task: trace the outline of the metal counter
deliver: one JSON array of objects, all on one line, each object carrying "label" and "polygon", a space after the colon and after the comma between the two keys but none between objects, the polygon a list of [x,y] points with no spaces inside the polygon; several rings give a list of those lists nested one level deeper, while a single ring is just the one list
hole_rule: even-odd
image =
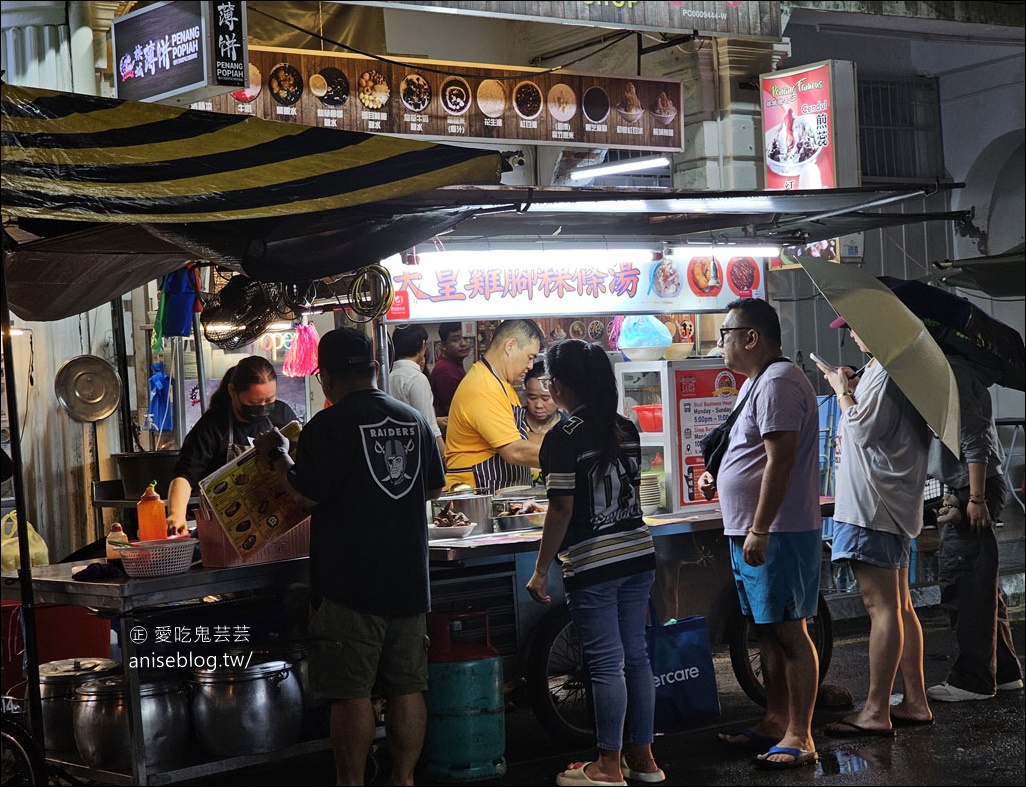
[{"label": "metal counter", "polygon": [[[534,602],[526,592],[526,584],[533,572],[541,529],[429,542],[433,608],[459,612],[468,606],[489,611],[493,641],[503,656],[506,676],[523,674],[529,644],[542,619],[563,607],[562,583],[557,563],[550,568],[549,587],[554,603],[545,605]],[[72,569],[97,561],[58,564],[32,569],[35,602],[91,607],[120,620],[124,663],[131,663],[138,651],[130,632],[149,617],[187,611],[218,597],[255,593],[279,595],[291,586],[309,583],[308,558],[222,568],[194,567],[184,574],[151,578],[124,578],[96,582],[74,580]],[[656,540],[657,561],[656,604],[663,619],[691,614],[707,614],[713,606],[707,596],[728,586],[729,561],[724,562],[722,525],[718,509],[712,504],[692,511],[646,518]],[[288,749],[262,755],[194,759],[181,767],[165,770],[146,765],[140,711],[138,670],[128,669],[126,673],[131,696],[129,719],[133,764],[130,772],[89,768],[79,763],[59,761],[68,772],[114,784],[165,784],[203,777],[327,747],[327,740],[303,741]],[[6,599],[21,600],[17,575],[6,571],[0,578],[0,595]]]},{"label": "metal counter", "polygon": [[[308,558],[211,570],[196,566],[183,574],[151,578],[128,578],[95,582],[74,580],[71,569],[100,561],[89,561],[50,565],[31,569],[35,602],[91,607],[120,620],[124,663],[131,663],[138,652],[131,633],[139,621],[153,614],[194,607],[206,598],[251,592],[274,593],[284,592],[290,585],[308,582]],[[328,740],[304,741],[286,749],[265,754],[221,758],[209,757],[196,758],[187,765],[167,770],[156,769],[145,763],[143,733],[137,719],[141,718],[138,669],[126,669],[129,692],[129,722],[133,764],[130,772],[91,768],[77,762],[55,760],[70,773],[111,784],[167,784],[229,771],[291,756],[329,748]],[[20,601],[20,586],[16,573],[4,571],[0,578],[0,597]]]}]

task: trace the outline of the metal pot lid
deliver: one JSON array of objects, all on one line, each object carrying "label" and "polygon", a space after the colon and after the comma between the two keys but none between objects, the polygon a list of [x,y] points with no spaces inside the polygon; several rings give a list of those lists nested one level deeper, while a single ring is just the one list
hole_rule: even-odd
[{"label": "metal pot lid", "polygon": [[284,670],[289,670],[291,665],[283,660],[274,660],[251,664],[247,667],[213,669],[199,668],[194,668],[191,673],[190,680],[195,683],[229,683],[257,679],[271,676]]},{"label": "metal pot lid", "polygon": [[61,405],[73,419],[84,422],[95,422],[105,419],[115,412],[121,400],[122,389],[120,380],[114,368],[103,359],[92,355],[81,355],[65,361],[58,371],[55,380],[55,394]]},{"label": "metal pot lid", "polygon": [[[75,689],[75,699],[82,701],[100,697],[108,698],[123,697],[128,690],[126,675],[121,674],[102,677],[86,681]],[[174,678],[155,678],[153,679],[140,681],[139,693],[141,697],[162,695],[176,690],[182,686],[182,680]]]},{"label": "metal pot lid", "polygon": [[119,670],[120,663],[111,659],[97,658],[80,658],[78,659],[67,659],[48,662],[39,666],[40,683],[70,682],[108,675]]}]

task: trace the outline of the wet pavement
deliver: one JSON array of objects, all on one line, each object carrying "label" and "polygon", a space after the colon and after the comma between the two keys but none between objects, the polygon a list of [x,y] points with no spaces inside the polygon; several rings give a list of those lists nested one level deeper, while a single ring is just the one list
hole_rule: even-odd
[{"label": "wet pavement", "polygon": [[[1002,692],[994,699],[976,702],[933,704],[935,725],[900,729],[894,739],[867,738],[840,740],[824,736],[823,725],[846,714],[846,708],[818,708],[814,720],[814,734],[820,759],[816,766],[776,772],[757,771],[750,762],[751,752],[740,752],[717,741],[716,732],[746,728],[759,719],[762,710],[741,691],[731,671],[726,650],[714,653],[722,711],[716,723],[683,733],[659,737],[654,745],[655,757],[668,776],[665,785],[1022,785],[1026,776],[1024,735],[1026,716],[1023,690]],[[507,713],[506,757],[509,770],[503,778],[477,782],[490,785],[553,785],[555,775],[569,763],[594,757],[592,749],[572,749],[558,743],[542,730],[527,707],[513,707]],[[826,683],[848,689],[858,702],[868,686],[868,621],[864,616],[835,621],[834,653]],[[217,785],[331,785],[335,779],[329,754],[319,754],[215,777]],[[925,631],[925,669],[928,686],[944,680],[956,645],[941,608],[932,606],[918,609]],[[1018,653],[1024,653],[1023,607],[1014,608],[1013,632]],[[441,783],[421,779],[418,784]],[[901,691],[899,678],[895,691]]]}]

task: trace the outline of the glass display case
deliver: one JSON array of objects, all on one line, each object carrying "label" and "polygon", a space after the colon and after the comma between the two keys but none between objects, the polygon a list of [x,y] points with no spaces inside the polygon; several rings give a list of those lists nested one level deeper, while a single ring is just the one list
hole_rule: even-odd
[{"label": "glass display case", "polygon": [[705,434],[726,419],[736,400],[737,391],[744,378],[725,368],[722,358],[699,358],[682,361],[664,361],[621,362],[614,365],[620,411],[638,426],[642,445],[642,464],[641,503],[645,515],[677,511],[690,506],[708,503],[697,492],[697,482],[704,468],[698,444]]},{"label": "glass display case", "polygon": [[673,366],[680,366],[685,362],[642,361],[638,362],[622,362],[614,364],[620,412],[638,426],[642,448],[642,483],[640,492],[643,512],[648,515],[674,510],[675,496],[672,486],[675,475],[675,452],[671,435],[675,432],[672,421],[673,408],[668,405],[673,401],[669,370]]}]

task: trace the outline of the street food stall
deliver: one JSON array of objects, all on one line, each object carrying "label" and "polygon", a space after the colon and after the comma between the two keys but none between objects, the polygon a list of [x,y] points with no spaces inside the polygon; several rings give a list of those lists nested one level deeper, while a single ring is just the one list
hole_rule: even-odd
[{"label": "street food stall", "polygon": [[[5,86],[4,210],[19,219],[18,237],[5,247],[4,292],[16,314],[24,320],[55,320],[90,309],[197,258],[241,268],[259,281],[308,281],[349,271],[469,221],[483,236],[500,235],[531,208],[539,226],[551,221],[556,204],[577,203],[547,235],[597,228],[600,235],[647,238],[644,242],[603,242],[602,248],[548,248],[561,262],[531,263],[523,250],[505,265],[493,265],[501,250],[488,249],[486,271],[463,265],[432,266],[422,253],[419,265],[398,269],[390,321],[491,320],[502,315],[552,319],[552,331],[609,342],[611,316],[680,314],[677,328],[690,318],[694,356],[715,345],[716,316],[732,298],[765,294],[765,270],[758,254],[730,246],[671,249],[651,238],[680,239],[690,233],[737,239],[754,232],[774,241],[834,237],[818,214],[855,214],[847,229],[925,220],[920,216],[857,213],[858,209],[922,196],[923,188],[778,194],[646,193],[642,209],[626,209],[621,194],[524,189],[425,191],[447,183],[497,179],[499,155],[467,148],[449,149],[419,141],[402,153],[402,140],[390,140],[387,173],[377,189],[352,189],[361,179],[323,165],[329,160],[356,163],[382,155],[374,136],[317,128],[284,131],[258,119]],[[638,400],[637,406],[675,404],[646,439],[647,472],[663,476],[650,491],[660,559],[660,617],[704,613],[722,640],[727,599],[733,596],[716,507],[687,499],[689,461],[680,451],[707,423],[681,416],[688,401],[677,375],[706,368],[698,357],[668,362],[663,348],[650,360],[625,363],[621,372],[622,401],[659,391],[660,402]],[[514,676],[533,670],[560,700],[573,682],[553,680],[555,643],[573,638],[565,616],[521,602],[526,579],[517,564],[533,557],[538,532],[485,534],[456,544],[432,543],[432,582],[437,604],[465,605],[493,583],[500,603],[486,605],[489,610],[507,609],[506,640],[497,642]],[[22,573],[21,594],[29,613],[35,590],[41,599],[94,607],[128,622],[157,605],[181,602],[185,610],[206,597],[302,582],[303,559],[223,569],[193,568],[173,582],[139,579],[87,583],[72,577],[69,563]],[[149,769],[144,752],[138,677],[128,676],[132,762],[119,778],[140,783],[163,783],[247,765],[280,753],[220,757],[168,769]],[[205,153],[200,141],[223,138],[225,129],[235,142],[232,152],[206,151],[224,175],[187,194],[154,176],[158,170],[178,184],[182,167]],[[104,117],[112,128],[96,132],[87,173],[68,163],[59,143],[82,117]],[[250,146],[263,145],[269,136],[292,142],[279,144],[280,161],[258,165],[281,176],[272,188],[245,188],[252,179],[239,172]],[[317,155],[317,179],[329,192],[311,201],[296,149],[347,150],[344,156]],[[125,143],[160,157],[171,146],[146,144],[156,128],[171,129],[191,157],[140,161]],[[134,184],[148,198],[95,199],[96,180],[115,182],[127,195]],[[714,377],[705,399],[736,395],[736,383],[719,385]],[[16,407],[10,407],[15,465],[21,467]],[[34,653],[28,647],[30,690],[38,685]],[[19,474],[14,484],[21,519],[25,497]],[[4,302],[5,355],[10,355],[8,308]],[[4,576],[4,596],[17,595],[13,578]],[[399,159],[418,169],[416,177],[405,178]],[[58,174],[65,186],[58,194],[47,188]],[[562,674],[579,670],[580,660],[570,658]],[[27,613],[26,644],[36,637]],[[555,713],[555,724],[578,734]],[[655,368],[630,367],[630,363],[657,363]]]},{"label": "street food stall", "polygon": [[[574,337],[600,345],[609,353],[617,383],[621,413],[639,425],[642,443],[642,507],[655,538],[658,570],[653,598],[661,620],[699,614],[707,618],[712,641],[721,645],[734,636],[735,668],[745,689],[762,700],[762,688],[752,671],[718,507],[699,496],[696,483],[703,470],[699,441],[731,411],[742,379],[725,367],[720,357],[697,355],[714,349],[726,305],[738,297],[765,297],[765,261],[755,249],[681,248],[641,243],[591,248],[508,249],[429,251],[385,261],[396,295],[385,323],[461,321],[480,351],[500,319],[531,316],[551,341]],[[510,530],[496,517],[493,532],[477,527],[458,538],[445,538],[445,528],[434,528],[430,545],[434,610],[456,612],[469,605],[490,610],[492,642],[505,658],[506,678],[523,678],[538,718],[551,734],[570,740],[586,742],[592,727],[583,691],[582,662],[570,619],[559,594],[552,608],[533,602],[524,589],[533,569],[543,517],[521,523],[522,530]],[[649,319],[663,332],[648,346],[625,340],[624,327],[633,316]],[[506,497],[545,500],[543,486],[476,492],[496,511]],[[815,628],[825,674],[829,659],[828,619]],[[556,569],[549,587],[562,588]]]}]

